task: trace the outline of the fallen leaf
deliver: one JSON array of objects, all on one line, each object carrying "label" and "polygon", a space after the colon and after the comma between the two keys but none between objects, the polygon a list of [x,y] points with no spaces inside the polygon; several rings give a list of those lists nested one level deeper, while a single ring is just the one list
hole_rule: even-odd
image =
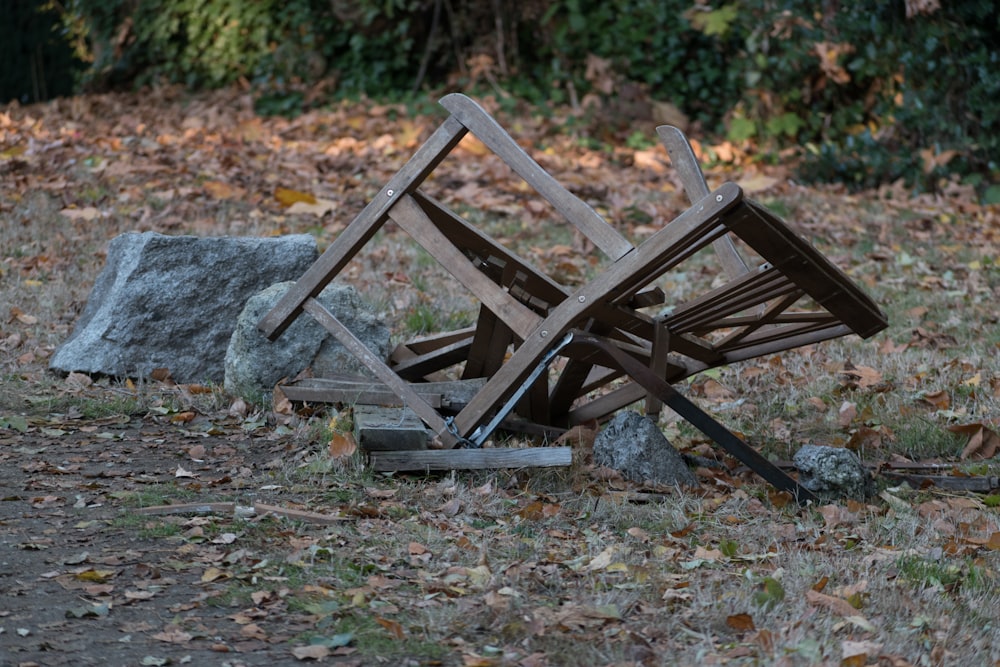
[{"label": "fallen leaf", "polygon": [[322,217],[334,211],[336,207],[336,202],[324,199],[319,199],[314,203],[297,202],[288,207],[287,212],[290,214],[311,214],[317,217]]},{"label": "fallen leaf", "polygon": [[309,193],[281,187],[276,187],[274,195],[275,199],[286,208],[290,207],[297,203],[313,204],[317,204],[317,198],[313,195]]},{"label": "fallen leaf", "polygon": [[330,441],[328,446],[328,450],[331,457],[336,459],[349,457],[357,451],[357,445],[354,435],[350,432],[343,432],[333,431],[330,435]]},{"label": "fallen leaf", "polygon": [[857,610],[846,600],[821,593],[811,589],[806,591],[806,600],[815,606],[822,607],[836,614],[846,617],[856,615]]},{"label": "fallen leaf", "polygon": [[61,209],[60,214],[72,220],[82,220],[88,222],[100,217],[100,211],[93,207],[86,207],[81,209],[71,208]]},{"label": "fallen leaf", "polygon": [[314,645],[295,647],[292,649],[292,653],[295,658],[299,660],[322,660],[329,656],[332,651],[327,646],[320,644],[312,644]]},{"label": "fallen leaf", "polygon": [[378,624],[387,629],[392,636],[396,639],[403,639],[405,636],[405,631],[402,625],[398,622],[394,620],[376,616],[374,619]]},{"label": "fallen leaf", "polygon": [[743,613],[728,616],[726,622],[729,627],[739,632],[751,631],[755,630],[755,625],[751,615]]},{"label": "fallen leaf", "polygon": [[961,460],[971,459],[978,460],[994,458],[1000,448],[1000,436],[981,422],[963,425],[955,425],[947,427],[952,432],[968,436],[968,440],[960,456]]}]

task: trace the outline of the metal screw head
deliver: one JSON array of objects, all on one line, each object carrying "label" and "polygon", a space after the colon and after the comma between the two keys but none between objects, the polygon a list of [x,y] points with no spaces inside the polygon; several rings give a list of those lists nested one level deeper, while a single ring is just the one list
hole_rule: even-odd
[{"label": "metal screw head", "polygon": [[581,296],[578,297],[578,302],[581,303],[585,303],[586,301],[586,296],[581,295]]},{"label": "metal screw head", "polygon": [[392,197],[394,195],[394,191],[393,189],[389,189],[385,192],[388,197]]},{"label": "metal screw head", "polygon": [[547,330],[544,330],[540,332],[540,336],[543,338],[547,337],[549,333]]},{"label": "metal screw head", "polygon": [[716,195],[716,200],[717,202],[721,202],[723,201],[723,197],[720,193],[720,195]]}]

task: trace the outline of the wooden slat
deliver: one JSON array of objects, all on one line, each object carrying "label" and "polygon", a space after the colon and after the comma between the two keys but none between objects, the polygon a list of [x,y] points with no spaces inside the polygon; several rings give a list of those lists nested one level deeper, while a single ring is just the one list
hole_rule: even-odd
[{"label": "wooden slat", "polygon": [[415,354],[423,354],[429,352],[472,338],[476,331],[475,325],[457,330],[448,332],[442,332],[421,336],[402,344],[411,352]]},{"label": "wooden slat", "polygon": [[406,380],[417,381],[424,379],[431,379],[431,375],[462,362],[466,359],[472,344],[472,339],[464,339],[450,345],[436,349],[420,355],[412,355],[395,363],[391,368],[395,373]]},{"label": "wooden slat", "polygon": [[852,280],[811,245],[790,229],[784,221],[751,200],[746,200],[746,204],[726,224],[757,253],[777,268],[808,294],[822,307],[828,310],[855,333],[863,337],[869,337],[888,327],[888,322],[881,310]]},{"label": "wooden slat", "polygon": [[520,449],[507,448],[432,450],[419,451],[371,452],[369,456],[371,465],[374,470],[382,472],[399,471],[426,471],[449,470],[552,467],[569,466],[572,462],[572,449],[568,447],[533,447]]},{"label": "wooden slat", "polygon": [[385,221],[387,213],[402,196],[418,186],[468,131],[455,117],[449,117],[416,152],[413,156],[352,222],[338,236],[319,259],[310,267],[296,283],[260,321],[258,327],[268,339],[275,340],[300,313],[306,300],[317,296],[372,237]]},{"label": "wooden slat", "polygon": [[708,323],[718,320],[798,290],[796,286],[776,269],[772,267],[763,270],[747,274],[736,280],[714,289],[680,306],[665,318],[673,332],[703,330],[712,327]]},{"label": "wooden slat", "polygon": [[463,372],[462,378],[477,378],[490,376],[502,365],[509,346],[513,341],[513,332],[487,308],[483,307],[480,311],[476,335],[473,340]]},{"label": "wooden slat", "polygon": [[592,208],[567,190],[532,159],[489,114],[468,97],[455,93],[441,98],[440,103],[457,118],[485,145],[498,156],[551,204],[612,260],[617,260],[633,249],[632,244],[614,229]]},{"label": "wooden slat", "polygon": [[445,422],[435,409],[422,399],[417,392],[371,352],[357,337],[319,302],[311,297],[303,305],[303,309],[307,312],[328,331],[378,378],[386,385],[435,432],[445,445],[454,446],[458,440],[449,431]]},{"label": "wooden slat", "polygon": [[424,211],[408,194],[400,199],[390,211],[389,216],[424,248],[450,273],[488,308],[504,321],[508,327],[522,339],[542,321],[539,316],[504,291],[474,266],[441,230],[436,227]]},{"label": "wooden slat", "polygon": [[[678,128],[666,124],[656,128],[657,133],[667,150],[674,167],[691,204],[709,194],[709,189],[697,159],[686,137]],[[727,275],[734,279],[748,272],[749,268],[735,246],[730,236],[726,235],[713,242],[713,247]]]}]

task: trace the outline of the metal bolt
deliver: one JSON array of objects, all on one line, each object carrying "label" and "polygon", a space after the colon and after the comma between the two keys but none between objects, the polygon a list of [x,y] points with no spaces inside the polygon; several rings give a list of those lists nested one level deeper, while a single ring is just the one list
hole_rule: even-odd
[{"label": "metal bolt", "polygon": [[581,303],[585,303],[586,301],[586,296],[582,296],[582,295],[578,297],[578,302]]},{"label": "metal bolt", "polygon": [[394,190],[392,189],[388,189],[386,192],[386,193],[388,197],[392,197],[394,194]]},{"label": "metal bolt", "polygon": [[721,195],[717,195],[716,197],[716,201],[721,203],[723,200],[723,196]]},{"label": "metal bolt", "polygon": [[547,337],[549,332],[546,330],[544,330],[540,332],[540,336],[543,338]]}]

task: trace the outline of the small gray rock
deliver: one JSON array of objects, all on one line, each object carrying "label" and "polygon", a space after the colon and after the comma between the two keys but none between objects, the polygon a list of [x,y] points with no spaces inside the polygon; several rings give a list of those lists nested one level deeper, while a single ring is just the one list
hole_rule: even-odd
[{"label": "small gray rock", "polygon": [[123,377],[148,377],[155,368],[168,368],[174,380],[181,383],[223,381],[225,354],[239,314],[249,297],[275,282],[298,278],[318,257],[315,240],[309,234],[267,238],[167,236],[151,232],[118,235],[109,245],[105,267],[96,280],[82,314],[69,338],[54,352],[49,369],[59,373],[78,372]]},{"label": "small gray rock", "polygon": [[852,451],[847,449],[816,445],[805,445],[793,456],[793,462],[799,471],[799,483],[808,490],[826,497],[848,497],[863,500],[872,491],[872,480],[858,456]]},{"label": "small gray rock", "polygon": [[[301,314],[277,340],[269,341],[257,328],[258,322],[295,283],[283,282],[269,287],[249,299],[238,319],[225,356],[225,390],[231,394],[254,400],[267,393],[283,378],[291,379],[310,366],[315,377],[328,377],[336,375],[371,375],[367,368],[307,313]],[[390,331],[375,316],[370,306],[363,301],[352,286],[333,282],[322,291],[317,299],[380,359],[387,359],[389,351]]]},{"label": "small gray rock", "polygon": [[598,435],[594,444],[594,460],[596,464],[620,471],[625,478],[634,481],[670,486],[698,486],[697,479],[679,454],[652,420],[635,412],[627,411],[616,414]]}]

